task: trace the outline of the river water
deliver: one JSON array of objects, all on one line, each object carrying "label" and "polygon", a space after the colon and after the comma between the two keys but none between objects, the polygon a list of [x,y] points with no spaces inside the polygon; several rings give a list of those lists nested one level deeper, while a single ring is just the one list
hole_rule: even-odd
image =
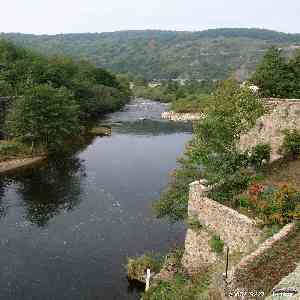
[{"label": "river water", "polygon": [[147,251],[156,251],[165,253],[170,247],[183,244],[185,229],[182,224],[171,224],[164,220],[158,220],[153,216],[151,205],[168,183],[169,173],[176,165],[176,158],[183,152],[185,144],[191,137],[191,126],[187,124],[176,124],[160,120],[160,113],[167,109],[165,105],[142,99],[135,99],[121,111],[107,116],[103,122],[112,126],[112,136],[95,138],[75,155],[53,158],[45,164],[11,174],[0,178],[0,300],[82,300],[139,299],[139,290],[128,283],[124,266],[128,256],[140,255]]}]

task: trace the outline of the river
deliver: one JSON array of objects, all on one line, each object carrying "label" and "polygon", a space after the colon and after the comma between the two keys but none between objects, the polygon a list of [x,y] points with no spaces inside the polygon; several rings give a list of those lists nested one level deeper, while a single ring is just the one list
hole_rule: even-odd
[{"label": "river", "polygon": [[74,156],[52,158],[45,164],[0,177],[0,300],[113,300],[139,299],[139,290],[127,282],[125,267],[127,257],[143,254],[146,250],[164,253],[171,247],[183,244],[185,229],[183,224],[171,224],[165,220],[157,220],[151,209],[151,205],[168,183],[169,173],[176,165],[176,158],[182,154],[185,144],[191,137],[191,126],[187,124],[177,124],[160,120],[160,113],[168,108],[163,104],[141,99],[135,99],[121,111],[107,116],[103,122],[112,126],[112,136],[95,138]]}]

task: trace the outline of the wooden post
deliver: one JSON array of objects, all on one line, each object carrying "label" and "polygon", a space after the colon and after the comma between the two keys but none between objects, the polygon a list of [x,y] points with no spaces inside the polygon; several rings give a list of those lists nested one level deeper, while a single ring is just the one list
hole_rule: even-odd
[{"label": "wooden post", "polygon": [[229,258],[229,246],[227,246],[226,262],[226,270],[225,274],[227,275],[225,275],[227,280],[228,276],[228,272]]},{"label": "wooden post", "polygon": [[151,273],[150,269],[147,269],[146,280],[146,289],[144,290],[148,291],[150,287],[150,283]]}]

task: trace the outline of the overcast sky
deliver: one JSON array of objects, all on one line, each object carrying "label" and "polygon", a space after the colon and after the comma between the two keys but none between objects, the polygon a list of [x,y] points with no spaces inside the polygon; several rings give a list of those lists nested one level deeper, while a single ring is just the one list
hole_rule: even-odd
[{"label": "overcast sky", "polygon": [[1,0],[0,32],[45,33],[49,34],[83,32],[103,32],[133,29],[159,29],[182,30],[202,30],[210,28],[229,27],[254,27],[272,29],[287,32],[300,32],[300,0],[169,0],[41,0]]}]

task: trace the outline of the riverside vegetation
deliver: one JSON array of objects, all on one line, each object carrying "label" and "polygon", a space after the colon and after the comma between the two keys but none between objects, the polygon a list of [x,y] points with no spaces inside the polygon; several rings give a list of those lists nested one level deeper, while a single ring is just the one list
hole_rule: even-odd
[{"label": "riverside vegetation", "polygon": [[[211,187],[208,197],[261,220],[265,231],[271,234],[277,231],[284,225],[294,221],[299,223],[300,213],[300,190],[288,182],[278,184],[274,181],[267,184],[263,182],[274,165],[269,165],[271,147],[267,144],[262,144],[244,151],[239,150],[238,143],[241,135],[245,133],[255,125],[257,119],[267,111],[260,96],[296,97],[299,90],[299,77],[292,81],[288,80],[300,72],[299,53],[289,60],[284,60],[280,51],[272,47],[268,52],[250,80],[254,83],[260,83],[260,94],[254,94],[247,86],[241,87],[234,79],[229,79],[223,82],[212,96],[206,111],[206,117],[195,125],[194,138],[187,146],[185,154],[179,161],[180,165],[172,175],[170,184],[168,188],[154,205],[154,210],[158,217],[167,217],[172,221],[187,219],[188,195],[188,183],[203,177]],[[202,284],[206,283],[204,289],[196,290],[200,283],[187,275],[179,268],[171,280],[154,285],[144,297],[144,299],[203,299],[211,299],[208,290],[210,279],[201,279]],[[296,130],[285,132],[285,137],[281,150],[285,162],[300,160],[300,132]],[[213,251],[219,253],[223,252],[223,241],[216,235],[210,242]],[[197,230],[201,230],[201,225],[188,220],[188,224]],[[183,286],[189,286],[190,294],[185,294]],[[282,246],[288,251],[289,244]]]},{"label": "riverside vegetation", "polygon": [[130,95],[129,82],[126,77],[114,75],[105,70],[97,68],[84,61],[74,63],[71,58],[61,57],[45,57],[15,45],[8,41],[0,40],[0,96],[6,96],[10,99],[8,107],[1,114],[0,135],[6,139],[0,143],[0,159],[3,160],[19,156],[57,151],[61,151],[67,142],[76,140],[89,126],[90,122],[103,114],[120,109],[129,99]]},{"label": "riverside vegetation", "polygon": [[162,102],[171,103],[171,110],[179,113],[202,112],[204,111],[210,101],[212,93],[217,89],[218,83],[217,81],[208,80],[200,81],[192,80],[188,80],[183,83],[182,84],[176,81],[162,81],[155,86],[148,85],[146,81],[140,80],[136,80],[134,84],[133,92],[136,97],[140,97]]}]

